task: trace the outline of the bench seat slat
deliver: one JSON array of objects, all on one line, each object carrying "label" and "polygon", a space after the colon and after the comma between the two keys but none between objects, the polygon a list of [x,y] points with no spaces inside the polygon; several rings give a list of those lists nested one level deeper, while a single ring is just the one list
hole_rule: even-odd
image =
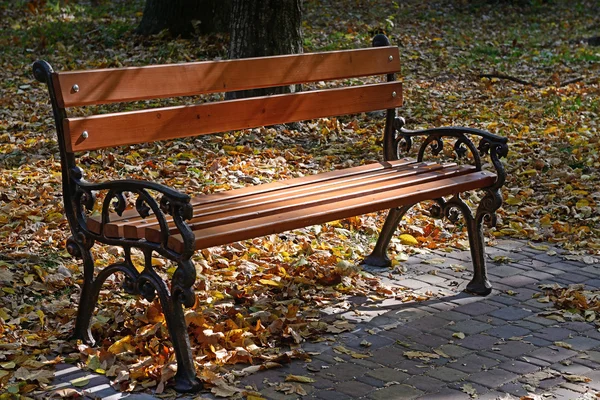
[{"label": "bench seat slat", "polygon": [[188,106],[165,107],[146,110],[65,119],[64,123],[66,146],[72,152],[91,150],[102,148],[172,139],[221,132],[327,117],[400,107],[402,103],[402,84],[398,82],[388,82],[377,84],[259,97]]},{"label": "bench seat slat", "polygon": [[[375,173],[398,167],[414,164],[415,160],[412,158],[403,158],[399,160],[366,164],[360,166],[336,170],[290,179],[278,181],[226,191],[200,195],[191,199],[191,204],[195,206],[203,204],[209,204],[223,201],[236,199],[247,196],[271,192],[283,188],[288,188],[297,187],[310,184],[316,184],[334,179],[353,179],[362,174],[369,173]],[[115,214],[111,215],[111,225],[115,225],[132,223],[141,218],[136,210],[125,210],[121,216]],[[97,219],[92,219],[88,221],[88,228],[96,234],[100,234],[100,223],[96,224]],[[108,236],[116,236],[116,233],[112,234],[107,232]],[[154,217],[148,217],[147,220]]]},{"label": "bench seat slat", "polygon": [[[192,63],[104,69],[85,71],[62,72],[54,74],[54,82],[61,106],[68,107],[171,97],[186,96],[208,93],[233,91],[357,77],[363,76],[395,73],[400,70],[399,52],[397,47],[390,46],[355,50],[345,50],[323,53],[311,53],[247,59],[196,62]],[[72,89],[75,84],[78,88],[77,92]]]},{"label": "bench seat slat", "polygon": [[[387,162],[346,169],[344,174],[336,174],[336,171],[269,184],[248,187],[227,192],[224,197],[219,194],[203,195],[192,200],[194,207],[194,218],[187,222],[197,234],[197,249],[239,240],[226,237],[228,232],[235,231],[238,223],[248,228],[247,238],[308,226],[301,223],[303,212],[314,212],[318,221],[310,224],[326,222],[337,219],[420,201],[422,195],[424,200],[491,185],[496,176],[488,172],[479,172],[468,166],[457,166],[453,164],[417,163],[401,160],[394,167]],[[105,226],[105,232],[108,237],[144,238],[155,243],[160,240],[156,217],[121,219],[115,215],[111,215],[111,222]],[[181,251],[181,241],[170,217],[168,221],[173,238],[169,242],[173,250]],[[100,221],[98,217],[88,219],[88,229],[100,234]],[[283,226],[286,219],[290,219],[290,227]],[[216,233],[223,227],[221,237]],[[270,186],[268,191],[262,186]],[[243,231],[233,235],[243,235]]]},{"label": "bench seat slat", "polygon": [[[496,178],[494,174],[484,171],[479,171],[468,174],[456,176],[399,189],[377,193],[338,202],[334,208],[327,204],[297,209],[291,211],[228,224],[219,225],[196,231],[195,249],[200,249],[271,234],[279,233],[290,230],[381,210],[418,202],[480,188],[492,185]],[[177,252],[183,250],[183,243],[180,235],[174,235],[169,238],[168,246]]]},{"label": "bench seat slat", "polygon": [[[351,181],[340,179],[308,186],[303,186],[296,188],[283,188],[264,194],[259,193],[241,198],[194,206],[194,218],[187,222],[195,230],[221,223],[229,222],[233,219],[241,219],[279,212],[295,207],[303,207],[313,204],[335,201],[343,197],[355,197],[373,191],[375,192],[408,185],[421,181],[436,179],[442,174],[446,175],[464,173],[465,169],[449,168],[452,166],[433,163],[428,164],[422,163],[401,170],[391,169],[386,170],[381,173],[373,173]],[[121,224],[118,236],[133,238],[139,238],[144,237],[150,241],[158,241],[157,222],[155,218],[137,219],[131,223]],[[171,223],[171,234],[176,233],[176,227]],[[435,172],[444,169],[441,173]]]},{"label": "bench seat slat", "polygon": [[[382,174],[398,173],[405,170],[414,171],[419,165],[422,169],[412,173],[425,172],[427,167],[437,163],[417,163],[411,157],[395,161],[375,163],[291,179],[237,189],[229,191],[197,196],[191,200],[195,216],[206,214],[206,207],[230,207],[241,202],[252,204],[262,199],[285,196],[287,198],[297,192],[314,192],[319,188],[326,189],[335,185],[348,185],[357,180],[363,182],[375,179]],[[120,217],[114,213],[110,215],[110,223],[103,228],[107,237],[124,237],[141,238],[136,234],[126,234],[125,229],[150,226],[158,222],[154,214],[142,219],[135,210],[126,210]],[[88,228],[96,234],[100,234],[101,223],[99,217],[88,219]],[[167,221],[172,224],[172,218],[167,215]]]}]

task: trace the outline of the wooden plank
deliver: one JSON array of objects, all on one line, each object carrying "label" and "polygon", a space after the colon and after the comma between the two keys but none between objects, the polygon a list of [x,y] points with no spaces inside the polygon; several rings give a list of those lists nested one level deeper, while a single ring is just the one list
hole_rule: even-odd
[{"label": "wooden plank", "polygon": [[[195,246],[196,250],[266,235],[272,234],[358,215],[413,203],[489,186],[493,184],[496,178],[495,174],[485,171],[480,171],[467,174],[389,191],[380,192],[361,197],[340,201],[334,209],[328,204],[298,209],[288,212],[257,218],[253,220],[220,225],[197,231]],[[182,251],[183,243],[180,235],[174,235],[169,238],[168,246],[175,251]]]},{"label": "wooden plank", "polygon": [[[169,107],[138,111],[64,119],[67,151],[74,152],[109,147],[207,134],[333,116],[358,113],[366,111],[397,108],[402,105],[402,89],[400,81],[371,85],[251,98],[188,106]],[[81,134],[87,131],[87,139]]]},{"label": "wooden plank", "polygon": [[[382,193],[392,192],[403,188],[409,190],[413,187],[429,182],[439,181],[452,176],[458,176],[473,172],[473,168],[457,167],[427,171],[426,170],[419,174],[402,174],[394,179],[389,179],[385,181],[376,181],[353,187],[334,187],[329,190],[316,191],[315,193],[306,193],[299,197],[287,197],[285,192],[279,199],[268,202],[259,201],[241,208],[233,207],[229,210],[224,208],[215,213],[201,214],[188,223],[193,231],[199,231],[216,226],[226,225],[237,222],[246,221],[249,226],[253,226],[255,220],[266,216],[287,213],[320,205],[327,206],[334,211],[338,208],[338,204],[346,200],[359,199]],[[126,237],[145,237],[148,241],[155,242],[160,241],[159,227],[155,224],[147,226],[125,226]],[[178,234],[177,228],[173,225],[170,229],[170,234]]]},{"label": "wooden plank", "polygon": [[[67,107],[170,97],[187,96],[206,93],[233,91],[264,87],[269,87],[382,74],[396,73],[400,71],[399,51],[397,47],[390,46],[353,50],[348,50],[232,60],[212,61],[178,64],[91,70],[85,71],[61,72],[57,74],[57,95],[62,106]],[[73,90],[74,85],[78,86],[78,91]]]},{"label": "wooden plank", "polygon": [[[187,222],[193,230],[202,229],[207,226],[227,222],[223,220],[233,218],[237,219],[254,218],[260,213],[269,213],[280,212],[285,208],[307,206],[316,202],[334,201],[343,196],[356,196],[366,192],[387,190],[391,187],[411,184],[420,180],[435,179],[439,177],[439,173],[432,173],[446,168],[443,174],[465,173],[467,169],[463,168],[459,171],[449,168],[456,165],[444,165],[433,162],[429,165],[425,164],[401,170],[385,169],[384,173],[366,174],[361,175],[356,179],[340,179],[293,188],[283,188],[279,190],[263,193],[258,192],[251,196],[198,205],[194,207],[194,218]],[[158,241],[153,232],[158,230],[156,218],[147,218],[128,222],[106,224],[107,235],[119,237],[134,238],[145,238],[151,241]],[[169,218],[171,234],[177,234],[177,229]]]},{"label": "wooden plank", "polygon": [[[320,185],[332,180],[338,182],[347,182],[361,178],[367,175],[371,176],[378,173],[386,173],[390,171],[397,171],[401,168],[412,168],[417,163],[411,158],[404,158],[399,160],[375,163],[349,168],[335,170],[307,176],[246,187],[238,189],[210,194],[203,194],[192,199],[191,204],[195,207],[202,205],[226,202],[269,193],[284,189],[300,188],[309,185]],[[105,228],[105,232],[108,237],[121,237],[125,234],[121,226],[142,223],[156,223],[156,218],[152,215],[144,219],[138,215],[137,211],[133,209],[128,209],[119,217],[115,212],[110,215],[110,223]],[[93,217],[88,220],[88,229],[95,233],[100,235],[100,217]],[[172,221],[172,217],[168,217],[168,221]]]}]

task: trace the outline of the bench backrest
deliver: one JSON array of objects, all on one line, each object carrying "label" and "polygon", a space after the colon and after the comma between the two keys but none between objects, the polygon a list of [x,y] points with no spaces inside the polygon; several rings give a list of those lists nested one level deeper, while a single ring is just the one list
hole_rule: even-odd
[{"label": "bench backrest", "polygon": [[62,119],[66,151],[70,153],[120,145],[125,145],[257,127],[267,125],[386,109],[393,109],[402,105],[402,83],[393,81],[393,74],[400,71],[399,50],[392,45],[365,49],[206,62],[51,73],[56,105],[61,108],[197,95],[219,92],[226,92],[387,74],[389,82],[257,97],[200,104],[158,108]]}]

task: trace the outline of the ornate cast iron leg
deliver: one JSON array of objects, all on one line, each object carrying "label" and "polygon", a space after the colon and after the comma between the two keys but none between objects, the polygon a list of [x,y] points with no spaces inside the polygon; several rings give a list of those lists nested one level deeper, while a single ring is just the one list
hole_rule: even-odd
[{"label": "ornate cast iron leg", "polygon": [[[140,292],[147,298],[152,298],[155,289],[158,293],[160,301],[166,321],[171,340],[174,348],[177,362],[177,372],[174,378],[174,389],[180,393],[196,392],[202,389],[202,384],[196,377],[196,371],[191,352],[191,348],[183,310],[183,305],[184,296],[182,296],[175,290],[172,295],[164,282],[152,269],[147,267],[141,275],[139,280]],[[194,267],[190,260],[179,261],[179,269],[187,270]],[[146,256],[147,261],[152,258]]]},{"label": "ornate cast iron leg", "polygon": [[91,333],[90,326],[91,318],[98,298],[99,288],[94,281],[94,261],[90,250],[91,246],[86,245],[85,241],[82,243],[71,237],[67,240],[67,250],[74,257],[83,259],[83,269],[84,273],[83,282],[74,332],[72,338],[81,340],[88,345],[94,345],[95,341]]},{"label": "ornate cast iron leg", "polygon": [[495,212],[502,204],[502,198],[499,188],[487,190],[477,209],[475,217],[471,216],[468,222],[468,229],[469,239],[474,268],[474,277],[467,286],[466,291],[480,295],[488,295],[491,291],[491,285],[487,277],[487,273],[485,259],[485,245],[483,231],[483,225],[484,221],[488,226],[495,226],[496,222]]},{"label": "ornate cast iron leg", "polygon": [[375,246],[371,254],[365,258],[361,264],[376,267],[388,267],[391,265],[391,261],[387,255],[387,249],[390,241],[402,218],[405,214],[414,204],[390,209]]},{"label": "ornate cast iron leg", "polygon": [[499,206],[494,209],[490,208],[491,204],[489,196],[487,194],[479,205],[476,215],[474,216],[469,206],[461,199],[459,194],[447,201],[443,199],[435,199],[439,207],[432,212],[432,216],[437,217],[445,216],[452,221],[458,220],[458,211],[462,214],[466,223],[474,272],[472,280],[468,284],[465,290],[470,293],[486,296],[491,292],[492,287],[487,277],[487,273],[485,259],[485,244],[483,232],[483,224],[484,220],[489,221],[494,220],[493,213]]}]

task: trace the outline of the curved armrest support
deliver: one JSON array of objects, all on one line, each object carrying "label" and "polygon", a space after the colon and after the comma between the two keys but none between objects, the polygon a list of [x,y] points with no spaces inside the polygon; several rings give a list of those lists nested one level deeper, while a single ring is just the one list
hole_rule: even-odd
[{"label": "curved armrest support", "polygon": [[[453,149],[457,159],[464,159],[469,152],[473,158],[473,163],[477,170],[482,170],[482,162],[481,157],[488,155],[497,175],[496,183],[489,189],[498,189],[504,184],[506,177],[504,167],[500,159],[508,154],[508,139],[480,129],[461,127],[443,127],[420,130],[411,130],[404,128],[405,122],[404,118],[396,118],[394,122],[395,135],[393,141],[393,148],[384,150],[387,157],[401,158],[411,151],[413,143],[413,138],[421,136],[425,139],[420,145],[417,157],[418,162],[423,161],[427,149],[434,155],[438,155],[444,149],[444,138],[455,138]],[[480,138],[477,147],[471,139],[472,135]]]},{"label": "curved armrest support", "polygon": [[[135,195],[135,209],[141,218],[148,218],[152,212],[160,227],[160,248],[154,249],[163,252],[171,252],[166,248],[169,236],[169,223],[174,223],[183,237],[186,249],[179,255],[183,259],[189,258],[193,253],[195,236],[186,221],[193,217],[193,208],[190,202],[190,196],[158,183],[138,180],[117,180],[108,182],[92,183],[85,181],[81,169],[74,167],[71,172],[72,183],[74,187],[73,206],[80,229],[91,237],[107,239],[104,232],[104,226],[110,222],[111,207],[120,217],[129,205],[124,193],[131,193]],[[99,235],[90,232],[87,227],[87,213],[92,211],[96,202],[96,195],[97,191],[108,191],[102,203],[102,210],[101,215],[102,227]],[[161,196],[158,200],[149,191],[158,192]],[[138,245],[144,240],[141,239],[132,244]]]}]

